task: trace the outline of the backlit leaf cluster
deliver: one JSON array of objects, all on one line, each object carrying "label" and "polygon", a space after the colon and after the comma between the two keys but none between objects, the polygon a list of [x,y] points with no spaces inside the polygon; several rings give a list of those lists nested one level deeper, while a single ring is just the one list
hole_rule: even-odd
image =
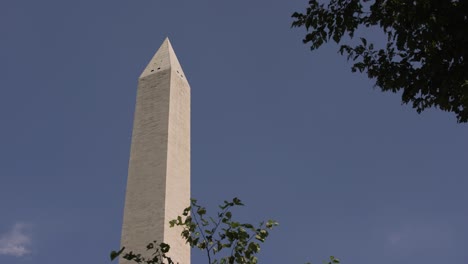
[{"label": "backlit leaf cluster", "polygon": [[375,85],[383,91],[402,92],[402,102],[411,104],[419,113],[427,108],[436,107],[455,114],[458,122],[468,122],[468,1],[447,0],[443,1],[425,0],[332,0],[321,3],[316,0],[310,0],[305,12],[297,12],[292,15],[294,19],[292,27],[304,27],[307,31],[303,42],[310,45],[313,51],[331,40],[339,44],[343,39],[355,39],[355,33],[365,34],[369,28],[380,28],[386,36],[383,46],[379,48],[362,36],[353,44],[342,44],[338,52],[347,55],[349,60],[354,61],[352,71],[366,72],[368,77],[375,80]]},{"label": "backlit leaf cluster", "polygon": [[118,259],[118,257],[122,255],[122,258],[136,263],[155,264],[165,264],[163,263],[171,264],[175,264],[173,260],[167,255],[170,249],[170,245],[163,243],[157,243],[157,241],[153,241],[147,245],[147,251],[153,251],[152,257],[144,257],[138,253],[134,253],[133,251],[125,252],[125,247],[123,247],[118,251],[112,251],[110,255],[110,260]]},{"label": "backlit leaf cluster", "polygon": [[237,197],[231,201],[226,201],[218,207],[220,210],[215,217],[208,216],[206,208],[199,205],[196,200],[192,199],[191,206],[185,209],[182,216],[177,219],[170,221],[171,226],[179,226],[183,227],[182,235],[190,246],[205,251],[210,264],[231,264],[235,263],[244,264],[254,264],[258,262],[257,255],[260,250],[260,245],[266,240],[269,235],[269,230],[278,224],[277,222],[270,220],[266,222],[262,222],[255,226],[251,224],[233,220],[232,208],[244,205]]},{"label": "backlit leaf cluster", "polygon": [[[265,222],[261,222],[257,225],[235,221],[232,212],[235,207],[243,206],[243,203],[237,197],[230,201],[224,201],[224,204],[220,205],[218,213],[214,216],[208,216],[206,208],[199,205],[195,199],[191,199],[191,205],[183,210],[182,215],[169,222],[170,227],[182,227],[181,235],[188,244],[193,248],[198,248],[206,253],[208,264],[254,264],[258,262],[257,254],[259,253],[261,247],[261,243],[265,242],[271,229],[278,225],[277,221],[269,220]],[[120,255],[124,259],[137,263],[154,264],[176,264],[169,256],[170,245],[153,241],[147,245],[147,250],[153,253],[151,258],[146,258],[139,254],[132,252],[126,252],[124,247],[120,250],[111,252],[111,260],[117,259]]]}]

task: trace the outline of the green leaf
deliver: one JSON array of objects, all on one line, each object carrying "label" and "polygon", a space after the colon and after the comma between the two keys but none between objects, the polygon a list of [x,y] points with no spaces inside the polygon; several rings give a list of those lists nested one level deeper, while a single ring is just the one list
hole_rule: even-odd
[{"label": "green leaf", "polygon": [[110,254],[110,258],[112,262],[115,258],[118,258],[120,254],[124,251],[125,247],[122,247],[118,252],[114,251],[113,250]]},{"label": "green leaf", "polygon": [[205,214],[206,214],[206,209],[204,207],[200,207],[197,211],[197,215],[198,214],[201,216]]},{"label": "green leaf", "polygon": [[236,197],[233,199],[233,203],[236,205],[244,205],[241,201],[241,200]]},{"label": "green leaf", "polygon": [[249,229],[253,229],[254,228],[252,224],[247,224],[249,223],[245,224],[242,224],[242,226]]},{"label": "green leaf", "polygon": [[161,243],[160,246],[161,251],[162,253],[166,253],[169,252],[170,248],[170,245],[169,245],[165,243]]},{"label": "green leaf", "polygon": [[176,225],[177,221],[178,220],[171,220],[170,222],[169,220],[170,227],[174,227]]},{"label": "green leaf", "polygon": [[258,253],[260,250],[260,246],[259,244],[254,242],[250,242],[248,248],[255,253]]},{"label": "green leaf", "polygon": [[225,213],[226,218],[231,219],[232,217],[232,213],[229,211]]},{"label": "green leaf", "polygon": [[262,236],[258,235],[256,235],[255,238],[260,241],[263,242],[265,242],[265,240]]},{"label": "green leaf", "polygon": [[278,226],[279,224],[279,223],[273,220],[268,220],[266,224],[266,227],[270,229],[274,227],[274,226]]},{"label": "green leaf", "polygon": [[367,46],[367,40],[366,39],[361,37],[362,38],[360,38],[362,43],[363,43],[364,46]]},{"label": "green leaf", "polygon": [[191,210],[191,206],[190,206],[186,208],[185,208],[183,212],[183,216],[187,216],[190,212]]}]

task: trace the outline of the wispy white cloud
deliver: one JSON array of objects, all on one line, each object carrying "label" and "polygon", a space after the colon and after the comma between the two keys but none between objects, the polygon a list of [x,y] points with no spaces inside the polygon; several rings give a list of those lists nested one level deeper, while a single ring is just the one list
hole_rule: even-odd
[{"label": "wispy white cloud", "polygon": [[5,233],[0,235],[0,255],[23,256],[30,253],[30,251],[28,248],[31,242],[31,238],[29,234],[26,233],[28,225],[21,223],[16,223],[12,228],[12,229]]},{"label": "wispy white cloud", "polygon": [[448,247],[451,245],[452,235],[450,228],[444,225],[435,223],[421,223],[417,224],[408,224],[395,228],[387,233],[387,245],[393,248],[408,249],[432,249]]}]

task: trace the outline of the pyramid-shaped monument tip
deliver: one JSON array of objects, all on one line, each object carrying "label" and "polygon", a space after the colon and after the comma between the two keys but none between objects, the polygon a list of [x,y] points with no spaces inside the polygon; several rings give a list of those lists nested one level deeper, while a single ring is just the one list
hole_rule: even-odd
[{"label": "pyramid-shaped monument tip", "polygon": [[140,78],[146,77],[146,76],[167,70],[173,70],[178,75],[184,78],[184,74],[173,48],[170,41],[167,36],[153,57],[144,70],[140,76]]}]

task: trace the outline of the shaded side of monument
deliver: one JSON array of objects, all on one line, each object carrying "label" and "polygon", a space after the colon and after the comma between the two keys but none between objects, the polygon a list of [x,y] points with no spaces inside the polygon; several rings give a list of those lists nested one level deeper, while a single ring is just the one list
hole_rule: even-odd
[{"label": "shaded side of monument", "polygon": [[[171,45],[170,40],[166,39],[149,63],[139,78],[136,103],[125,202],[121,244],[126,250],[140,253],[150,256],[151,251],[146,250],[147,243],[155,241],[167,243],[171,246],[169,255],[176,263],[185,264],[190,264],[190,248],[180,235],[181,229],[169,227],[169,221],[176,218],[190,204],[190,87]],[[120,260],[121,264],[130,262],[124,260]]]}]

